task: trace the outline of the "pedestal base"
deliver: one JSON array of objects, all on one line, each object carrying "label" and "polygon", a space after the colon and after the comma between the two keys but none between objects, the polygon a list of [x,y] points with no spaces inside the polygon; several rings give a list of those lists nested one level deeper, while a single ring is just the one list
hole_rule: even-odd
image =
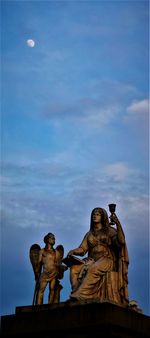
[{"label": "pedestal base", "polygon": [[90,338],[95,335],[101,338],[107,337],[112,338],[148,338],[150,334],[150,317],[129,309],[124,308],[107,302],[103,303],[93,302],[92,303],[80,304],[76,304],[63,303],[52,305],[47,305],[16,307],[16,315],[2,316],[1,321],[2,337],[15,338],[26,338],[32,336],[32,338],[46,338],[60,336],[66,338]]}]

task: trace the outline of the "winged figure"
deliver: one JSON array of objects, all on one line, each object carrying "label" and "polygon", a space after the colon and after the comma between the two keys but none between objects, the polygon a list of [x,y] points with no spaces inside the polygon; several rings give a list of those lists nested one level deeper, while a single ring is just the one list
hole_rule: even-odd
[{"label": "winged figure", "polygon": [[55,303],[59,303],[60,299],[60,292],[63,287],[62,286],[59,280],[63,278],[65,269],[66,271],[68,267],[64,264],[62,262],[64,255],[64,249],[63,245],[58,245],[55,249],[54,247],[55,241],[55,237],[53,233],[48,233],[44,238],[45,247],[41,249],[38,244],[33,244],[30,249],[30,254],[29,252],[30,260],[32,265],[36,283],[35,286],[33,301],[33,305],[38,305],[43,304],[44,291],[49,283],[49,290],[48,303],[51,304]]}]

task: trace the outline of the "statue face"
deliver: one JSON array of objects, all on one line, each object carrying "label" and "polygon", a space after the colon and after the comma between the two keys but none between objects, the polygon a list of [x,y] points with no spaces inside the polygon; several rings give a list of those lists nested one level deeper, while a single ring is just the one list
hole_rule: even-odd
[{"label": "statue face", "polygon": [[54,245],[55,243],[55,236],[52,234],[51,234],[48,236],[47,243]]},{"label": "statue face", "polygon": [[101,222],[102,214],[101,216],[101,211],[97,209],[93,212],[92,218],[93,222],[96,223],[97,223]]}]

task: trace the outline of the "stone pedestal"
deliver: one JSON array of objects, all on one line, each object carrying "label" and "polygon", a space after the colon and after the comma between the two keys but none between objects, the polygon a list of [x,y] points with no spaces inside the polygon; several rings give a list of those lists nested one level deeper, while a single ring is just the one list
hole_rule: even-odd
[{"label": "stone pedestal", "polygon": [[76,304],[63,303],[52,305],[41,305],[33,306],[17,307],[15,315],[1,316],[1,323],[2,337],[15,338],[26,338],[30,337],[37,338],[48,338],[57,336],[63,338],[90,338],[96,336],[102,338],[106,337],[113,338],[150,338],[150,317],[132,310],[106,302],[103,303],[93,302],[92,303]]}]

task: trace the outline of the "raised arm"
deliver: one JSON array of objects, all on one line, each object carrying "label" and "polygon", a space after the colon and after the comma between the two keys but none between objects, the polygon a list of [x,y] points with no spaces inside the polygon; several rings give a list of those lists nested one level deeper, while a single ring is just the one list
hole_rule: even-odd
[{"label": "raised arm", "polygon": [[125,244],[125,236],[120,222],[118,218],[114,212],[111,216],[111,220],[116,224],[117,228],[117,232],[116,236],[117,234],[117,239],[120,244],[123,245]]}]

